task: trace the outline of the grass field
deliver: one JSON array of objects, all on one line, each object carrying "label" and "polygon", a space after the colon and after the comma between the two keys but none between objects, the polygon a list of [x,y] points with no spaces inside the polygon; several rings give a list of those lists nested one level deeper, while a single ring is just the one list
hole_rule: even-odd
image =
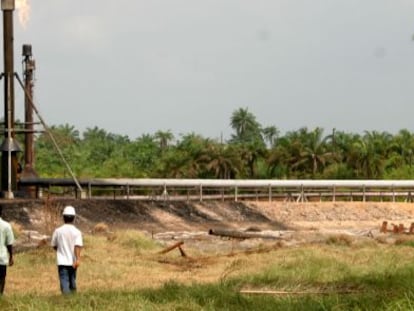
[{"label": "grass field", "polygon": [[[82,261],[78,274],[78,294],[66,297],[61,296],[59,291],[54,252],[47,246],[16,254],[15,266],[9,268],[5,294],[0,300],[0,310],[414,310],[414,243],[410,240],[403,240],[393,245],[379,243],[373,240],[354,241],[341,238],[329,238],[326,243],[290,248],[285,248],[278,245],[268,248],[258,248],[256,252],[232,254],[205,254],[193,249],[185,249],[189,257],[182,257],[177,249],[165,254],[158,253],[164,248],[137,231],[118,231],[108,236],[104,234],[86,235]],[[257,290],[261,293],[244,293],[248,290]]]}]

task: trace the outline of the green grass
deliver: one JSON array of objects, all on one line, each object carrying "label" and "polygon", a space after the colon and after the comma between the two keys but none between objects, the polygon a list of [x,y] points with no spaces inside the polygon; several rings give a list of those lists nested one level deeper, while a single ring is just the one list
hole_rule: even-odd
[{"label": "green grass", "polygon": [[[85,252],[93,261],[93,265],[84,267],[81,271],[83,277],[78,294],[65,297],[52,290],[44,293],[40,290],[28,294],[16,284],[16,293],[6,291],[6,295],[0,299],[0,310],[414,310],[414,250],[411,244],[385,245],[373,243],[348,244],[332,240],[328,244],[312,245],[295,248],[284,248],[264,253],[217,257],[204,264],[186,266],[178,254],[169,254],[171,260],[164,264],[159,262],[163,257],[157,254],[161,246],[155,244],[142,235],[128,231],[123,233],[117,233],[116,243],[99,236],[87,236],[88,248]],[[53,264],[53,255],[44,249],[38,249],[19,255],[18,261],[21,266],[12,276],[21,281],[28,277],[28,270],[34,280],[38,271],[30,271],[30,266],[45,269]],[[116,276],[115,271],[132,271],[133,263],[141,266],[142,279],[156,280],[163,274],[165,281],[151,287],[143,287],[138,284],[125,281],[123,285],[121,276],[115,286],[110,285],[96,289],[94,283],[88,279],[105,281]],[[289,295],[250,294],[240,293],[244,289],[269,290],[291,292]],[[122,250],[127,252],[117,260],[106,258],[101,254],[120,252]],[[198,275],[193,281],[178,281],[178,277],[186,273]],[[55,272],[53,268],[43,274],[53,280]],[[205,274],[216,274],[214,279],[202,280]],[[95,258],[101,258],[102,266]],[[105,267],[111,271],[105,275]],[[38,285],[34,282],[30,286],[35,287]]]},{"label": "green grass", "polygon": [[[412,283],[412,267],[407,271],[401,271],[394,276],[376,275],[360,278],[344,279],[325,285],[334,289],[346,287],[353,283],[360,289],[360,293],[348,294],[281,296],[260,295],[254,296],[239,294],[240,280],[231,280],[223,284],[197,285],[184,286],[173,282],[169,282],[159,289],[151,289],[131,291],[88,291],[67,297],[55,296],[11,295],[0,300],[0,310],[7,310],[414,310],[414,295]],[[402,283],[400,277],[407,277]],[[308,286],[315,285],[309,282]]]}]

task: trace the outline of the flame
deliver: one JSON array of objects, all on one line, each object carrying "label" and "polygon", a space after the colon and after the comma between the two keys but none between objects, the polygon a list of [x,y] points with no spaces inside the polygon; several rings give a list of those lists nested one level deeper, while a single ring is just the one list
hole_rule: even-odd
[{"label": "flame", "polygon": [[18,15],[20,23],[23,27],[24,28],[26,28],[26,26],[29,20],[30,12],[30,5],[28,1],[29,0],[16,0],[15,3],[16,8],[18,11]]}]

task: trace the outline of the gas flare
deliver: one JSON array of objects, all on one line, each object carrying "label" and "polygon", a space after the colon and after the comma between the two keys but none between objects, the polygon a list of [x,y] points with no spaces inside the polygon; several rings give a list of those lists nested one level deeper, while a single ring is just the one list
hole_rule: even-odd
[{"label": "gas flare", "polygon": [[16,0],[15,4],[16,8],[18,11],[18,15],[20,23],[24,29],[25,27],[26,29],[27,22],[29,21],[30,11],[30,7],[29,0]]}]

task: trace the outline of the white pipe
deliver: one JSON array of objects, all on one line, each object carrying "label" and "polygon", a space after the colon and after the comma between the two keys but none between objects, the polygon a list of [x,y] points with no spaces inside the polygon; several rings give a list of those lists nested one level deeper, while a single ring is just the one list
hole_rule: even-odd
[{"label": "white pipe", "polygon": [[124,185],[128,184],[131,186],[156,186],[177,187],[181,186],[196,187],[200,187],[201,184],[204,187],[237,187],[241,188],[262,187],[302,187],[306,188],[311,187],[362,187],[407,188],[414,188],[414,180],[271,180],[267,179],[259,180],[227,180],[205,179],[137,179],[115,178],[106,178],[104,179],[92,179],[88,181],[93,185],[95,184],[102,185]]}]

